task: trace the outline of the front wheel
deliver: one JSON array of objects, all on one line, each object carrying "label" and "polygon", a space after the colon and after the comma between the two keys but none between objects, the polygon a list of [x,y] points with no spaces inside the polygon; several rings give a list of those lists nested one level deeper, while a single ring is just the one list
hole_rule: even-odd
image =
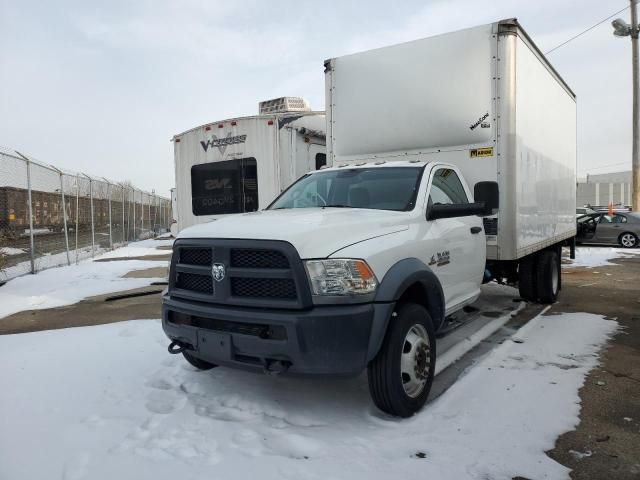
[{"label": "front wheel", "polygon": [[428,312],[423,306],[412,303],[406,303],[398,306],[391,320],[382,346],[376,357],[368,365],[368,379],[370,394],[376,406],[381,410],[394,416],[409,417],[419,410],[426,402],[435,374],[436,351],[435,344],[435,332],[432,320]]},{"label": "front wheel", "polygon": [[536,278],[537,258],[535,254],[534,255],[530,255],[521,259],[518,266],[518,284],[520,297],[527,301],[533,302],[537,301],[538,295],[536,284]]},{"label": "front wheel", "polygon": [[638,244],[638,237],[634,234],[630,232],[626,232],[622,234],[621,234],[619,238],[619,243],[622,247],[627,248],[633,248],[637,246]]}]

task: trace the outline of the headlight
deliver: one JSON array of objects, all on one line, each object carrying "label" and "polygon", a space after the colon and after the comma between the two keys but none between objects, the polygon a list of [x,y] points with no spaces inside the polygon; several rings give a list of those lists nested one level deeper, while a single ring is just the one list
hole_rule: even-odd
[{"label": "headlight", "polygon": [[363,260],[351,259],[329,259],[325,260],[311,260],[304,262],[311,284],[313,295],[351,295],[368,294],[376,291],[377,285],[376,277],[368,265]]}]

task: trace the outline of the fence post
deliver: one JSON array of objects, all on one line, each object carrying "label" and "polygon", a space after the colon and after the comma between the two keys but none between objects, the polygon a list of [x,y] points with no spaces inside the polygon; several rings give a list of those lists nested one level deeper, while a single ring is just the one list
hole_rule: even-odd
[{"label": "fence post", "polygon": [[95,255],[95,235],[94,214],[93,191],[93,183],[92,178],[84,174],[89,180],[90,207],[91,221],[91,231],[92,237],[91,235],[92,249],[92,257],[96,256]]},{"label": "fence post", "polygon": [[79,220],[79,192],[80,188],[79,181],[79,176],[80,175],[76,174],[76,205],[75,228],[75,263],[78,264],[78,252]]},{"label": "fence post", "polygon": [[154,236],[157,236],[156,228],[157,222],[158,210],[157,199],[155,193],[152,193],[153,197],[154,212],[153,227]]},{"label": "fence post", "polygon": [[109,231],[110,249],[113,249],[112,227],[112,223],[111,202],[111,183],[103,177],[103,178],[107,184],[108,207],[109,211]]},{"label": "fence post", "polygon": [[31,177],[31,163],[28,158],[24,156],[18,152],[16,152],[26,161],[27,171],[27,183],[28,195],[29,217],[30,245],[30,259],[31,273],[35,274],[34,247],[34,242],[33,209],[32,200]]},{"label": "fence post", "polygon": [[125,213],[124,209],[125,205],[125,189],[123,185],[121,185],[122,193],[122,231],[123,229],[122,236],[122,243],[124,244],[126,243],[125,236]]},{"label": "fence post", "polygon": [[133,237],[132,241],[136,241],[136,207],[135,192],[135,188],[132,187],[133,205]]},{"label": "fence post", "polygon": [[67,264],[70,265],[70,260],[69,243],[68,232],[67,217],[65,196],[64,189],[63,173],[58,170],[60,178],[60,188],[62,200],[63,212],[63,218],[65,238],[66,253],[67,259]]}]

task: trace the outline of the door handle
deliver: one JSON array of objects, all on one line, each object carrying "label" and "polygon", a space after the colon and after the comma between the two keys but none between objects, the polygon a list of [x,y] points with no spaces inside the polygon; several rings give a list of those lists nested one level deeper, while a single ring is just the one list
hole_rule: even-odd
[{"label": "door handle", "polygon": [[470,230],[472,234],[477,234],[481,232],[482,230],[482,228],[478,226],[473,226],[475,227],[471,227]]}]

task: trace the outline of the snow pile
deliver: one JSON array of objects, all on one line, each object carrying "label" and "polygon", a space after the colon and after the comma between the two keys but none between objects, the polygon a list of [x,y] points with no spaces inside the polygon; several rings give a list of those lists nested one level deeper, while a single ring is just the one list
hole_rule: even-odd
[{"label": "snow pile", "polygon": [[578,247],[576,250],[576,257],[573,261],[569,259],[567,264],[563,264],[563,267],[569,268],[574,267],[584,267],[591,268],[600,266],[619,265],[609,261],[618,258],[630,258],[640,254],[640,249],[631,249],[607,247]]},{"label": "snow pile", "polygon": [[169,255],[172,251],[169,249],[164,249],[173,245],[173,239],[167,239],[159,240],[151,239],[132,243],[124,247],[115,249],[96,257],[98,259],[125,258],[155,255]]},{"label": "snow pile", "polygon": [[164,278],[121,278],[127,273],[134,270],[141,270],[155,267],[166,263],[148,261],[130,260],[132,261],[95,263],[90,261],[81,263],[77,265],[65,266],[42,271],[35,275],[21,276],[10,281],[0,288],[0,318],[13,314],[20,311],[51,308],[76,303],[85,298],[117,291],[122,291],[146,286],[155,281],[164,281]]},{"label": "snow pile", "polygon": [[12,256],[13,255],[20,255],[25,253],[24,249],[15,248],[11,247],[4,247],[0,248],[0,255]]},{"label": "snow pile", "polygon": [[197,478],[234,479],[238,478],[283,479],[380,479],[421,477],[441,479],[508,479],[520,475],[528,478],[567,479],[569,470],[544,455],[544,451],[553,448],[556,437],[577,425],[580,406],[578,392],[587,372],[597,364],[597,353],[617,325],[596,315],[579,313],[537,317],[518,332],[517,340],[503,343],[476,365],[449,390],[412,419],[400,420],[381,415],[370,403],[365,378],[336,380],[270,377],[223,368],[198,373],[181,358],[166,353],[167,342],[158,321],[140,321],[0,337],[0,362],[3,366],[3,385],[7,385],[0,398],[0,478],[30,479]]},{"label": "snow pile", "polygon": [[[70,252],[68,258],[66,251],[55,253],[46,253],[38,255],[34,260],[34,264],[36,272],[55,267],[66,265],[68,261],[75,262],[77,253],[78,260],[83,260],[91,257],[92,249],[88,246]],[[25,274],[31,272],[31,267],[30,260],[26,260],[6,268],[0,271],[0,281],[8,280]],[[98,245],[95,248],[96,254],[103,251]]]}]

